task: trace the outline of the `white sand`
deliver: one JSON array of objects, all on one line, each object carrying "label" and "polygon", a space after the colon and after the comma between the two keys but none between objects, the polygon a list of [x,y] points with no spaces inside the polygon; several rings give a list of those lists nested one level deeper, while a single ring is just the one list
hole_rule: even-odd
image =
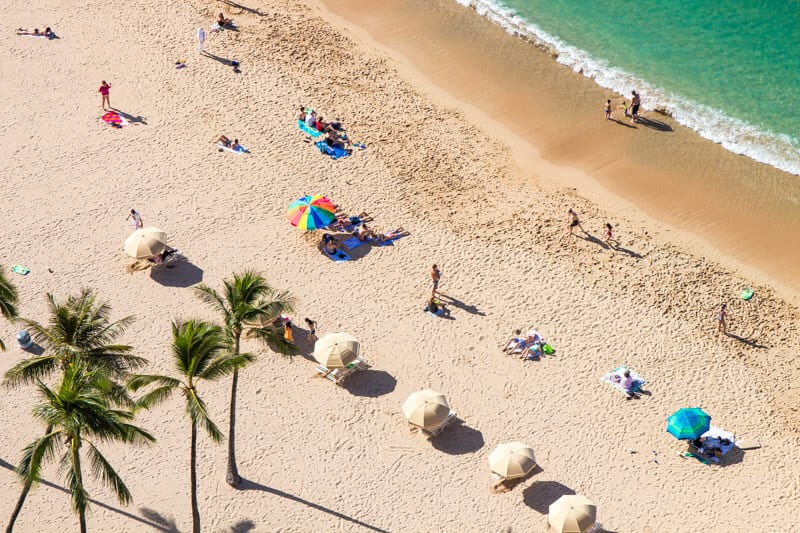
[{"label": "white sand", "polygon": [[[238,492],[225,484],[225,445],[199,444],[199,491],[204,531],[543,531],[547,505],[567,490],[586,495],[599,506],[599,519],[610,531],[785,531],[798,501],[798,312],[757,285],[757,307],[733,299],[747,282],[720,265],[686,254],[633,212],[611,212],[536,178],[537,169],[518,169],[504,146],[487,138],[459,109],[440,107],[398,74],[382,52],[344,36],[296,0],[277,0],[262,8],[266,15],[232,14],[242,31],[211,35],[206,50],[242,62],[242,74],[194,52],[196,26],[208,25],[223,4],[156,2],[86,4],[68,1],[39,8],[14,0],[7,8],[14,25],[52,25],[61,40],[21,39],[6,31],[1,38],[0,166],[5,183],[0,259],[5,267],[22,262],[33,272],[17,277],[23,316],[45,320],[45,291],[64,297],[89,285],[113,305],[116,319],[132,313],[138,318],[123,339],[152,361],[151,372],[170,372],[170,320],[177,317],[214,318],[184,285],[199,280],[214,286],[237,269],[256,268],[276,287],[290,290],[298,299],[297,324],[307,315],[319,321],[320,332],[344,330],[358,337],[372,369],[341,388],[314,376],[314,364],[300,356],[291,361],[249,343],[260,359],[240,375],[237,458],[248,490]],[[90,480],[93,502],[88,528],[107,531],[187,530],[192,526],[189,499],[189,427],[179,396],[139,420],[160,442],[147,449],[102,447],[134,493],[134,505],[121,510],[106,490]],[[305,193],[325,193],[351,212],[369,211],[380,230],[402,225],[413,234],[387,248],[361,248],[349,264],[334,264],[284,219],[286,205]],[[700,405],[713,416],[714,425],[760,440],[764,448],[744,453],[735,464],[712,468],[676,455],[685,448],[665,432],[666,417],[679,407]],[[121,246],[130,229],[123,220],[133,206],[147,223],[163,229],[195,266],[167,270],[154,281],[149,272],[127,275]],[[340,117],[367,149],[335,163],[305,143],[293,120],[299,104],[314,105],[327,117]],[[409,432],[399,410],[406,395],[423,387],[443,391],[464,422],[431,441]],[[507,494],[491,495],[487,457],[494,445],[516,439],[532,445],[542,471]],[[34,399],[31,387],[0,395],[5,424],[0,436],[0,460],[15,465],[21,449],[43,431],[28,415]],[[31,493],[16,530],[51,531],[77,527],[65,492],[42,485]],[[513,327],[534,325],[558,349],[555,357],[524,363],[498,352]],[[583,215],[586,229],[599,236],[606,219],[620,226],[622,244],[642,259],[579,239],[563,240],[565,211],[572,205]],[[622,363],[648,377],[651,395],[629,402],[598,379]],[[454,320],[436,320],[421,312],[430,287],[428,271],[434,261],[443,269],[442,291],[462,304],[451,306]],[[116,131],[100,122],[99,80],[111,83],[111,104],[144,121]],[[713,333],[714,306],[731,301],[731,331],[767,347],[762,350]],[[226,429],[229,381],[201,388],[215,421]],[[7,520],[20,488],[14,473],[0,468],[0,516]],[[239,138],[253,153],[241,157],[217,151],[211,143],[221,133]],[[0,358],[2,373],[24,355],[14,347]],[[14,326],[0,321],[0,337],[13,342]],[[47,481],[64,486],[55,466],[44,473]],[[186,58],[187,69],[174,70],[177,59]]]}]

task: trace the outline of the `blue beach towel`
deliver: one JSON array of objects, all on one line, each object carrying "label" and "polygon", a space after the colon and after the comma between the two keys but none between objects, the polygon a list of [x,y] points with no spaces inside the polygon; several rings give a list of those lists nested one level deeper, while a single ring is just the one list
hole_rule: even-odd
[{"label": "blue beach towel", "polygon": [[298,119],[297,123],[299,129],[313,137],[321,136],[323,132],[317,130],[306,125],[303,121]]},{"label": "blue beach towel", "polygon": [[346,157],[351,154],[345,149],[336,147],[328,146],[324,141],[320,141],[315,143],[315,145],[320,151],[322,153],[329,156],[333,159],[337,159],[339,158]]},{"label": "blue beach towel", "polygon": [[378,246],[388,246],[393,245],[393,242],[401,238],[406,236],[405,234],[401,234],[390,238],[385,240],[381,242],[375,243]]},{"label": "blue beach towel", "polygon": [[323,249],[323,253],[334,262],[345,262],[349,260],[350,256],[342,250],[338,250],[336,254],[334,255],[329,254],[326,250]]},{"label": "blue beach towel", "polygon": [[345,240],[343,244],[349,249],[351,250],[359,247],[365,244],[366,244],[367,241],[362,241],[356,237],[355,236]]}]

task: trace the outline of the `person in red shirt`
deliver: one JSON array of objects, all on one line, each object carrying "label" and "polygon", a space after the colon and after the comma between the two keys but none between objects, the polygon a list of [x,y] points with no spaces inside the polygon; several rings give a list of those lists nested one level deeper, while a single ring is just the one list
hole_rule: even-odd
[{"label": "person in red shirt", "polygon": [[102,97],[102,104],[103,110],[107,110],[106,105],[111,109],[110,102],[109,98],[110,86],[105,80],[103,80],[99,89],[99,91]]}]

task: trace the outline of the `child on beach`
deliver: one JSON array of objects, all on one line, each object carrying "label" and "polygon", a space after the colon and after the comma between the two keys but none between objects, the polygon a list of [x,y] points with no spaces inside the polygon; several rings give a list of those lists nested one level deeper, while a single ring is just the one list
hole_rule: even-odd
[{"label": "child on beach", "polygon": [[606,120],[610,120],[611,118],[612,105],[610,99],[608,99],[605,106],[605,116]]},{"label": "child on beach", "polygon": [[98,91],[101,95],[102,99],[102,106],[103,110],[107,110],[106,105],[111,109],[109,97],[110,89],[110,85],[104,80],[102,80],[101,85]]},{"label": "child on beach", "polygon": [[623,110],[624,116],[626,117],[630,117],[627,100],[623,100],[622,105],[620,106]]},{"label": "child on beach", "polygon": [[613,237],[613,226],[609,223],[605,223],[605,243],[613,248],[620,243]]}]

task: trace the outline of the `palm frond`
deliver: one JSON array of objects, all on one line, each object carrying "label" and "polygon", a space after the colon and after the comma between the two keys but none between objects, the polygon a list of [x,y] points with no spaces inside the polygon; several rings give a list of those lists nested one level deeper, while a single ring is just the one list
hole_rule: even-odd
[{"label": "palm frond", "polygon": [[56,451],[60,447],[62,432],[59,430],[49,432],[25,447],[23,450],[22,458],[15,471],[27,482],[38,482],[40,479],[41,468],[44,463],[52,461],[55,457]]},{"label": "palm frond", "polygon": [[59,361],[54,355],[44,355],[35,357],[24,359],[6,371],[3,380],[4,385],[11,387],[17,386],[21,384],[29,384],[45,378],[58,368]]},{"label": "palm frond", "polygon": [[66,475],[67,481],[67,485],[70,491],[72,507],[75,512],[85,512],[88,505],[88,494],[83,483],[80,461],[78,456],[77,463],[73,460],[69,453],[64,455],[67,457]]},{"label": "palm frond", "polygon": [[135,411],[143,410],[148,410],[162,403],[168,399],[177,387],[173,385],[164,385],[159,387],[154,388],[135,400],[133,407]]},{"label": "palm frond", "polygon": [[16,288],[8,279],[5,275],[4,271],[0,268],[0,315],[9,320],[17,319],[18,313],[16,306],[18,302],[18,293]]},{"label": "palm frond", "polygon": [[92,472],[94,476],[102,480],[104,484],[111,488],[117,497],[118,501],[123,505],[127,505],[133,500],[129,490],[121,478],[102,454],[91,442],[86,450],[91,462]]},{"label": "palm frond", "polygon": [[194,389],[188,389],[186,397],[187,403],[186,408],[191,420],[205,429],[214,442],[220,442],[222,439],[222,434],[215,424],[210,418],[207,412],[204,401],[195,393]]},{"label": "palm frond", "polygon": [[261,328],[252,328],[247,331],[248,336],[258,339],[267,345],[273,351],[279,354],[286,355],[296,355],[299,351],[296,345],[287,341],[284,336],[283,326],[274,324],[270,324]]},{"label": "palm frond", "polygon": [[173,343],[172,348],[176,366],[180,372],[191,380],[195,376],[200,375],[206,367],[220,352],[225,351],[228,346],[227,337],[219,326],[198,320],[189,320],[185,322],[173,324]]},{"label": "palm frond", "polygon": [[212,381],[231,374],[235,371],[247,365],[255,360],[255,355],[248,353],[243,353],[239,354],[228,354],[218,357],[209,363],[209,365],[204,369],[203,373],[198,376],[205,380]]},{"label": "palm frond", "polygon": [[219,294],[216,290],[205,284],[200,284],[195,290],[196,296],[207,305],[217,312],[224,316],[229,315],[229,310],[224,299]]}]

